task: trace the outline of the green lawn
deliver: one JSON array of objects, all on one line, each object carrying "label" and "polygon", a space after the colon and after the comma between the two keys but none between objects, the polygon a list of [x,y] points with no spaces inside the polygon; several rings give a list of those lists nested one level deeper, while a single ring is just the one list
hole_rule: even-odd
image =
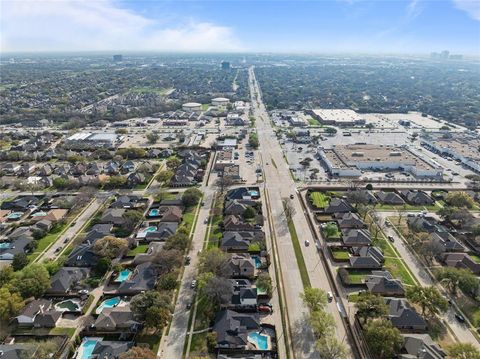
[{"label": "green lawn", "polygon": [[350,283],[353,284],[362,284],[367,275],[368,275],[372,272],[369,270],[361,270],[351,269],[347,269],[349,275]]},{"label": "green lawn", "polygon": [[403,263],[401,259],[397,258],[386,258],[384,266],[387,270],[389,270],[393,277],[401,279],[404,284],[409,285],[415,285],[416,282],[410,273],[406,268]]},{"label": "green lawn", "polygon": [[195,211],[196,207],[193,207],[183,214],[182,223],[181,225],[185,227],[189,230],[191,230],[192,227],[195,219]]},{"label": "green lawn", "polygon": [[190,350],[191,353],[205,353],[208,351],[207,346],[207,336],[208,332],[203,332],[205,333],[193,334],[192,336],[192,340]]},{"label": "green lawn", "polygon": [[330,198],[324,194],[320,192],[310,192],[310,198],[314,206],[320,209],[322,209],[328,206]]},{"label": "green lawn", "polygon": [[203,111],[207,111],[210,106],[210,104],[202,104],[202,109]]},{"label": "green lawn", "polygon": [[292,242],[300,273],[302,281],[304,287],[311,287],[310,281],[301,249],[299,241],[293,221],[288,217],[288,226],[292,240]]},{"label": "green lawn", "polygon": [[70,338],[72,337],[76,329],[77,328],[66,328],[56,327],[52,329],[51,329],[49,333],[49,335],[66,335]]},{"label": "green lawn", "polygon": [[139,245],[135,248],[128,251],[127,255],[130,256],[134,256],[137,254],[146,253],[148,249],[149,245],[147,244],[143,244]]},{"label": "green lawn", "polygon": [[347,250],[341,249],[332,249],[331,251],[332,255],[335,260],[348,260],[350,256],[349,252]]},{"label": "green lawn", "polygon": [[480,256],[476,254],[472,253],[469,253],[469,255],[472,259],[474,261],[477,263],[480,263]]},{"label": "green lawn", "polygon": [[320,126],[320,125],[319,121],[310,117],[309,116],[308,121],[309,125],[312,126]]},{"label": "green lawn", "polygon": [[398,211],[398,210],[403,211],[421,211],[426,210],[430,212],[435,212],[441,209],[441,205],[436,202],[432,205],[427,206],[417,205],[413,205],[407,204],[403,205],[399,205],[379,204],[374,208],[378,211],[389,211],[393,210]]},{"label": "green lawn", "polygon": [[61,234],[65,229],[68,225],[68,223],[64,223],[66,224],[56,226],[45,236],[39,240],[38,239],[38,243],[37,247],[34,252],[28,255],[28,258],[31,263],[34,260],[46,249],[58,239]]}]

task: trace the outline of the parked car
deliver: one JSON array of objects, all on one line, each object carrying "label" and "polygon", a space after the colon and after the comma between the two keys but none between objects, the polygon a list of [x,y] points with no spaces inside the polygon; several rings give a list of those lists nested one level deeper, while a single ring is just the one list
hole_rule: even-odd
[{"label": "parked car", "polygon": [[305,240],[305,246],[307,246],[307,248],[310,244],[309,240]]},{"label": "parked car", "polygon": [[190,303],[189,301],[186,306],[186,307],[187,310],[191,309],[192,305],[191,301]]},{"label": "parked car", "polygon": [[268,307],[270,306],[263,305],[259,305],[257,308],[259,312],[267,313],[271,313],[272,312],[272,308]]},{"label": "parked car", "polygon": [[185,264],[188,265],[189,265],[191,261],[191,257],[189,256],[188,255],[185,259]]},{"label": "parked car", "polygon": [[294,199],[294,195],[292,193],[290,196],[290,199]]},{"label": "parked car", "polygon": [[455,317],[460,323],[465,323],[466,320],[465,319],[462,314],[458,313],[457,314],[456,312]]},{"label": "parked car", "polygon": [[191,288],[194,289],[197,287],[197,281],[196,280],[192,280],[191,284]]},{"label": "parked car", "polygon": [[394,241],[394,237],[390,235],[389,234],[388,239],[389,241],[393,243]]}]

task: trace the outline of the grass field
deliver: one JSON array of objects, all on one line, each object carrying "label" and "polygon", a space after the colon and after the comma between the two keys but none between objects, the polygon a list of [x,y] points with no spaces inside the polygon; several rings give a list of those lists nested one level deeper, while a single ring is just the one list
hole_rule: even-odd
[{"label": "grass field", "polygon": [[308,121],[309,125],[312,126],[320,126],[320,125],[319,121],[310,117],[309,116]]},{"label": "grass field", "polygon": [[350,256],[349,252],[347,250],[341,249],[332,249],[331,251],[332,255],[335,260],[348,260]]},{"label": "grass field", "polygon": [[320,192],[310,192],[310,198],[314,206],[320,209],[322,209],[328,206],[330,198],[324,194]]},{"label": "grass field", "polygon": [[139,245],[135,248],[128,251],[128,256],[135,256],[136,254],[145,253],[147,252],[149,246],[147,245],[149,244],[143,244]]},{"label": "grass field", "polygon": [[292,243],[294,248],[295,256],[297,260],[298,265],[302,281],[304,287],[311,287],[310,281],[301,249],[299,240],[296,231],[293,221],[288,217],[288,226],[290,234],[292,239]]},{"label": "grass field", "polygon": [[353,284],[362,284],[367,275],[368,275],[372,272],[369,270],[363,270],[347,269],[349,275],[350,283]]},{"label": "grass field", "polygon": [[62,225],[56,226],[45,236],[39,240],[38,239],[38,243],[37,247],[34,252],[28,255],[28,258],[30,262],[34,261],[43,251],[56,241],[68,225],[68,223],[66,223]]},{"label": "grass field", "polygon": [[376,210],[379,211],[392,211],[390,210],[397,211],[421,211],[426,210],[430,212],[435,212],[441,209],[442,206],[439,203],[435,202],[435,204],[426,206],[418,205],[412,205],[408,204],[402,205],[396,205],[380,204],[376,206]]}]

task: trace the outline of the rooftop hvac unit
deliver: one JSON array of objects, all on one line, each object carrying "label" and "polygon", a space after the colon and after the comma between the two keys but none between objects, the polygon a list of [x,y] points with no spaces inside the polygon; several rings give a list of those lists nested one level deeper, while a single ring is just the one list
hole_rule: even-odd
[{"label": "rooftop hvac unit", "polygon": [[364,157],[364,153],[362,152],[353,152],[352,155],[352,157]]},{"label": "rooftop hvac unit", "polygon": [[398,151],[392,151],[391,153],[390,151],[390,156],[397,156],[397,157],[402,155],[402,153]]}]

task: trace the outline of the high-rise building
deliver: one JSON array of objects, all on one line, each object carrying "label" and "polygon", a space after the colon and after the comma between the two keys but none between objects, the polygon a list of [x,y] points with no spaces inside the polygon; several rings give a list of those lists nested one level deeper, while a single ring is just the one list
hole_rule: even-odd
[{"label": "high-rise building", "polygon": [[113,61],[115,62],[119,62],[123,60],[123,56],[120,54],[116,54],[118,55],[113,55]]}]

